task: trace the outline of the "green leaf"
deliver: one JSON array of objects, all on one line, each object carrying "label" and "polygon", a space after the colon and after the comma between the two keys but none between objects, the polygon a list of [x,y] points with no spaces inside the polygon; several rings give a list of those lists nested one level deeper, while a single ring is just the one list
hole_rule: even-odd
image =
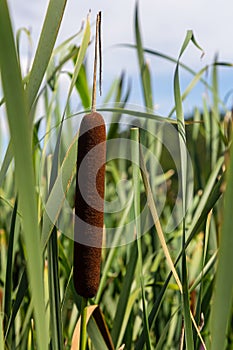
[{"label": "green leaf", "polygon": [[226,341],[227,327],[230,321],[231,317],[233,289],[233,276],[232,272],[233,260],[232,248],[233,246],[232,223],[232,209],[233,187],[233,157],[232,146],[231,149],[230,166],[227,175],[227,183],[224,207],[224,219],[220,237],[219,256],[216,278],[214,298],[213,301],[211,323],[212,350],[225,349]]},{"label": "green leaf", "polygon": [[[156,319],[158,315],[162,302],[164,299],[164,295],[167,289],[169,282],[170,279],[172,275],[172,273],[170,273],[168,278],[167,278],[160,291],[156,299],[155,303],[154,303],[150,312],[148,322],[149,320],[149,329],[151,329],[153,323]],[[143,347],[146,341],[146,337],[145,330],[143,330],[137,342],[136,343],[135,350],[139,350],[143,349]]]},{"label": "green leaf", "polygon": [[17,314],[23,301],[25,295],[28,289],[28,283],[26,271],[24,268],[22,275],[20,279],[18,288],[17,288],[15,300],[13,305],[5,334],[5,336],[6,340],[8,336],[11,328],[12,327],[15,320]]},{"label": "green leaf", "polygon": [[156,230],[161,245],[168,264],[173,274],[180,291],[182,291],[182,288],[181,283],[173,262],[167,245],[166,242],[165,236],[159,219],[158,213],[153,196],[153,194],[150,183],[149,178],[149,177],[145,163],[145,160],[143,154],[142,148],[140,146],[140,168],[146,195],[147,197],[148,206],[150,210]]},{"label": "green leaf", "polygon": [[16,52],[11,23],[8,9],[6,1],[2,0],[0,3],[0,63],[2,83],[6,104],[7,115],[11,135],[13,154],[14,152],[16,180],[19,196],[20,210],[22,214],[22,222],[25,245],[26,245],[26,254],[28,263],[27,268],[29,276],[31,289],[34,299],[34,310],[35,322],[38,334],[37,340],[38,344],[38,349],[43,350],[47,348],[48,344],[48,337],[47,328],[45,322],[45,309],[43,293],[42,266],[42,259],[39,241],[39,235],[35,189],[35,182],[33,169],[31,144],[32,130],[29,129],[29,116],[24,93],[22,80]]},{"label": "green leaf", "polygon": [[[30,30],[26,29],[28,28],[22,27],[24,28],[21,28],[17,31],[16,36],[16,45],[17,53],[19,61],[20,63],[20,43],[21,35],[24,33],[26,35],[27,39],[30,49],[32,48],[32,39],[31,35]],[[21,67],[21,64],[20,65]]]},{"label": "green leaf", "polygon": [[[156,56],[162,59],[164,59],[170,62],[177,64],[177,59],[158,51],[147,48],[143,48],[144,53],[147,53],[153,56]],[[183,69],[195,77],[198,73],[188,66],[182,62],[178,63],[182,69]],[[213,86],[209,84],[207,80],[203,78],[200,78],[200,82],[211,92],[215,91]],[[220,62],[216,62],[212,64],[221,66],[232,67],[232,63]],[[218,95],[218,103],[220,104],[224,111],[227,111],[227,108],[225,104],[222,99]],[[119,44],[121,45],[117,45],[117,46],[135,49],[137,49],[137,45],[127,44]],[[206,70],[210,68],[213,65],[210,65],[205,67]],[[192,41],[195,43],[196,42],[195,38],[192,37]],[[199,45],[194,45],[198,48],[201,49]],[[202,56],[203,54],[203,49],[202,51]]]},{"label": "green leaf", "polygon": [[[211,118],[212,116],[211,127],[211,168],[213,168],[217,160],[218,156],[219,149],[219,145],[220,137],[219,139],[220,125],[219,127],[220,115],[218,105],[218,94],[219,96],[218,89],[218,80],[217,67],[214,63],[213,68],[212,75],[213,95],[213,100],[212,113]],[[217,58],[216,56],[215,61],[216,63]]]},{"label": "green leaf", "polygon": [[[106,323],[105,318],[101,310],[98,305],[98,307],[96,307],[93,313],[93,317],[95,321],[99,331],[100,331],[101,335],[104,340],[106,345],[109,350],[114,350],[114,347],[109,330]],[[94,332],[92,332],[92,340],[94,344]],[[97,346],[96,348],[98,348]]]},{"label": "green leaf", "polygon": [[77,90],[79,94],[84,108],[90,108],[91,104],[91,99],[90,94],[87,77],[86,70],[86,68],[84,64],[83,63],[80,69],[78,77],[75,84]]},{"label": "green leaf", "polygon": [[[130,316],[133,311],[134,306],[138,299],[139,300],[141,289],[142,288],[139,288],[132,291],[131,292],[127,303],[126,308],[124,311],[124,317],[122,321],[121,329],[118,340],[117,345],[117,350],[119,348],[123,341],[124,334],[125,334],[130,317]],[[148,342],[148,336],[146,328],[147,327],[143,327],[143,331],[145,331],[146,333],[145,342]]]},{"label": "green leaf", "polygon": [[126,221],[133,202],[133,194],[129,197],[129,201],[127,206],[126,207],[119,223],[119,225],[116,231],[115,237],[113,242],[113,246],[110,250],[104,265],[98,290],[95,300],[97,304],[100,302],[101,295],[106,285],[106,282],[108,278],[108,274],[109,272],[117,252],[118,248],[118,243],[124,230],[124,225]]},{"label": "green leaf", "polygon": [[133,173],[134,202],[134,217],[136,229],[137,244],[138,252],[138,260],[140,275],[140,282],[142,298],[143,310],[143,327],[145,331],[146,342],[146,346],[147,350],[151,350],[151,344],[149,332],[148,317],[146,305],[145,290],[144,284],[143,267],[143,263],[141,237],[141,221],[140,216],[141,212],[140,205],[140,159],[139,136],[139,128],[131,128],[130,132],[131,144],[132,169]]},{"label": "green leaf", "polygon": [[197,231],[203,221],[207,216],[209,212],[214,206],[221,194],[221,186],[223,183],[224,176],[223,175],[218,179],[219,174],[224,161],[224,157],[220,157],[208,179],[207,183],[205,187],[199,203],[197,208],[192,219],[192,222],[187,232],[186,247],[187,247],[194,235]]},{"label": "green leaf", "polygon": [[143,90],[143,94],[145,106],[149,109],[147,110],[153,110],[153,102],[152,93],[151,78],[149,66],[147,62],[145,61],[144,57],[144,53],[142,43],[141,32],[140,34],[138,7],[138,2],[136,3],[135,14],[135,27],[136,45],[139,64],[140,72],[141,83]]},{"label": "green leaf", "polygon": [[130,295],[131,288],[134,277],[134,274],[137,262],[138,252],[137,246],[137,242],[133,242],[131,246],[130,257],[123,283],[120,295],[117,306],[116,313],[114,317],[114,320],[111,334],[114,345],[117,346],[117,344],[122,340],[119,337],[121,330],[124,318],[125,312]]},{"label": "green leaf", "polygon": [[[56,75],[57,74],[61,72],[63,66],[71,59],[76,56],[79,50],[79,48],[78,47],[74,47],[60,60],[59,61],[58,65],[50,67],[50,66],[48,67],[47,74],[47,83],[50,85],[53,80],[55,79]],[[57,50],[54,50],[52,58],[55,58],[55,51]]]},{"label": "green leaf", "polygon": [[[60,125],[54,153],[52,165],[51,175],[50,179],[49,192],[50,193],[54,185],[57,178],[59,164],[58,163],[60,147],[61,142],[61,138],[63,123],[65,116],[65,114],[71,94],[79,73],[79,71],[83,62],[85,55],[90,39],[90,27],[89,18],[88,16],[84,34],[81,45],[79,50],[77,59],[76,61],[74,73],[71,82],[65,106],[61,124]],[[54,225],[55,221],[53,221]],[[60,197],[63,198],[63,196]]]},{"label": "green leaf", "polygon": [[66,154],[57,177],[55,178],[55,182],[50,193],[45,206],[45,210],[43,216],[43,221],[41,243],[43,251],[44,250],[51,234],[54,224],[55,224],[63,205],[65,198],[65,194],[71,184],[71,180],[73,175],[73,171],[75,167],[75,165],[77,154],[77,137],[75,137],[70,146]]},{"label": "green leaf", "polygon": [[[6,322],[9,319],[11,306],[12,292],[12,274],[13,256],[14,236],[15,230],[17,211],[17,199],[16,199],[12,215],[11,222],[10,234],[9,238],[7,256],[7,264],[5,281],[4,296],[5,294],[4,307],[4,314],[6,318]],[[7,324],[7,322],[3,323]]]},{"label": "green leaf", "polygon": [[171,316],[168,321],[164,328],[160,337],[156,345],[156,346],[155,350],[159,350],[164,349],[165,345],[166,344],[168,346],[165,342],[168,337],[169,330],[171,326],[171,323],[173,323],[173,319],[176,314],[179,310],[178,308]]},{"label": "green leaf", "polygon": [[185,249],[186,239],[186,222],[185,217],[187,208],[186,207],[187,183],[188,179],[187,168],[187,162],[186,137],[184,115],[182,105],[182,101],[180,89],[179,74],[179,61],[182,55],[186,49],[190,41],[192,40],[194,44],[200,48],[197,44],[194,38],[192,31],[188,30],[181,48],[178,59],[175,71],[174,80],[174,94],[176,111],[176,115],[178,123],[179,141],[180,153],[181,165],[182,193],[183,221],[182,226],[183,230],[182,245],[183,250],[182,255],[182,287],[183,291],[182,295],[184,320],[185,334],[186,345],[188,349],[194,350],[192,323],[190,312],[189,296],[188,285],[188,279],[186,263],[186,253]]},{"label": "green leaf", "polygon": [[90,334],[91,340],[95,348],[95,349],[108,350],[110,349],[106,344],[102,335],[99,328],[98,327],[96,323],[93,318],[91,318],[88,323],[88,333]]},{"label": "green leaf", "polygon": [[[181,97],[181,99],[183,102],[190,93],[199,81],[201,81],[201,78],[203,74],[207,71],[208,67],[209,66],[206,66],[203,68],[198,72],[196,74],[193,78],[192,80],[187,87]],[[172,117],[172,116],[176,109],[176,106],[174,106],[170,112],[169,111],[168,118]]]},{"label": "green leaf", "polygon": [[[123,94],[123,90],[125,79],[125,73],[123,72],[118,82],[117,83],[116,95],[114,101],[115,99],[115,105],[121,108],[124,108],[129,97],[130,93],[130,85],[124,97]],[[121,118],[122,114],[118,113],[113,113],[110,126],[109,125],[109,130],[107,136],[108,139],[111,139],[115,137],[118,129],[119,127],[119,122]]]},{"label": "green leaf", "polygon": [[4,314],[0,313],[0,349],[3,350],[5,349],[5,345],[3,331],[3,315]]},{"label": "green leaf", "polygon": [[60,289],[59,279],[58,258],[57,235],[57,229],[54,226],[48,245],[48,270],[49,292],[49,298],[50,318],[51,340],[53,349],[62,350],[63,348],[62,321],[61,323],[61,312]]},{"label": "green leaf", "polygon": [[58,33],[65,8],[67,0],[50,0],[46,14],[38,45],[33,63],[32,68],[29,75],[28,82],[26,88],[26,93],[29,109],[31,109],[39,90],[42,81],[49,63]]},{"label": "green leaf", "polygon": [[[146,118],[155,120],[163,122],[169,122],[167,123],[177,124],[177,121],[157,115],[153,113],[145,112],[139,112],[141,111],[127,109],[115,107],[116,108],[104,108],[100,107],[102,108],[98,108],[98,111],[108,112],[112,112],[119,113],[123,115],[124,114],[140,118]],[[189,123],[188,121],[187,123]]]},{"label": "green leaf", "polygon": [[1,187],[6,175],[8,169],[11,162],[13,158],[13,155],[12,146],[11,142],[9,142],[4,158],[0,171],[0,187]]},{"label": "green leaf", "polygon": [[89,15],[88,15],[85,28],[83,37],[82,42],[80,47],[75,65],[73,74],[66,101],[65,108],[63,115],[63,119],[64,118],[66,109],[68,105],[69,100],[74,87],[77,81],[79,73],[83,63],[86,53],[86,51],[90,42],[90,37],[91,33],[90,32],[90,28]]}]

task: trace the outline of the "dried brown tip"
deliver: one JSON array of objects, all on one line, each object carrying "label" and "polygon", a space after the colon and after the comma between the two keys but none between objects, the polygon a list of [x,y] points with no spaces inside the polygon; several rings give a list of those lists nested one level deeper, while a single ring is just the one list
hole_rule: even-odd
[{"label": "dried brown tip", "polygon": [[75,288],[78,294],[86,298],[90,298],[94,296],[98,289],[100,277],[101,255],[104,215],[104,193],[105,173],[106,151],[106,133],[104,120],[100,114],[96,112],[92,112],[84,117],[81,123],[78,144],[77,171],[76,178],[75,218],[74,247],[74,265],[73,276]]},{"label": "dried brown tip", "polygon": [[98,53],[99,55],[99,88],[100,96],[102,93],[102,52],[101,33],[101,13],[100,11],[97,15],[96,22],[96,32],[95,45],[94,62],[93,79],[92,98],[92,112],[96,112],[96,93],[97,75],[97,67]]}]

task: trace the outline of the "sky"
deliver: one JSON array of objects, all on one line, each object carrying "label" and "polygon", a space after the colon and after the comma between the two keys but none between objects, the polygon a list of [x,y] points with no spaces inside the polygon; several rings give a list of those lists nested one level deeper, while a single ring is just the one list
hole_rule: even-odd
[{"label": "sky", "polygon": [[[185,53],[182,61],[196,71],[213,62],[214,55],[218,54],[219,60],[233,63],[233,49],[231,43],[233,31],[232,22],[233,4],[232,0],[175,0],[139,0],[139,14],[143,43],[144,47],[162,52],[173,57],[177,58],[187,30],[193,30],[196,39],[206,53],[202,59],[201,54],[192,44]],[[109,87],[114,78],[119,77],[122,71],[126,71],[127,80],[132,81],[132,87],[130,100],[131,104],[143,104],[139,81],[138,64],[135,50],[117,46],[122,43],[135,44],[134,27],[134,17],[136,0],[119,0],[115,1],[107,0],[89,0],[84,1],[68,0],[57,43],[61,42],[78,31],[83,20],[91,8],[91,21],[93,22],[98,11],[102,10],[103,72],[103,93],[107,93]],[[166,115],[174,105],[173,90],[174,65],[166,61],[150,55],[145,56],[150,65],[152,80],[154,103],[159,114]],[[48,1],[42,0],[8,0],[10,7],[15,30],[24,27],[31,29],[34,47],[36,46],[46,10]],[[222,99],[233,86],[233,70],[228,68],[221,68],[219,72],[220,78],[220,88]],[[195,105],[201,105],[202,96],[205,90],[200,84],[194,90],[185,104],[186,113],[191,113]],[[191,80],[192,76],[181,70],[181,87],[183,91]],[[91,55],[89,55],[89,65],[91,65]]]}]

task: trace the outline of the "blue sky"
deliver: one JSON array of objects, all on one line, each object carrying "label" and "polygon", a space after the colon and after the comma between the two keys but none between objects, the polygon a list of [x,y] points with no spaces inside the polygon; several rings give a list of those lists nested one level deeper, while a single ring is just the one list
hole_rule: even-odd
[{"label": "blue sky", "polygon": [[[184,55],[183,60],[189,66],[197,71],[213,61],[213,57],[217,52],[221,61],[233,62],[233,52],[231,41],[233,32],[232,23],[233,4],[232,0],[198,0],[192,1],[180,0],[141,0],[139,3],[141,27],[144,46],[164,53],[173,57],[177,57],[187,30],[192,29],[198,41],[205,52],[205,56],[200,60],[200,52],[191,45]],[[96,13],[101,9],[103,18],[103,92],[106,93],[112,80],[121,74],[122,70],[126,70],[128,79],[132,79],[133,85],[131,103],[142,105],[142,100],[138,75],[138,70],[136,54],[134,50],[112,47],[119,43],[135,43],[134,30],[134,22],[135,0],[120,0],[116,1],[102,0],[79,1],[75,0],[68,0],[67,5],[58,40],[60,42],[76,32],[90,9],[92,10],[92,20],[94,21]],[[173,83],[174,65],[163,60],[147,55],[147,59],[150,64],[153,81],[154,102],[158,109],[158,113],[165,115],[173,106]],[[15,29],[25,26],[31,30],[35,48],[41,28],[48,1],[42,0],[9,0],[12,15]],[[220,69],[220,86],[222,98],[233,86],[233,69]],[[191,113],[194,105],[201,105],[202,94],[206,91],[199,84],[185,104],[185,114]],[[181,70],[181,88],[185,88],[191,79],[191,76]],[[88,60],[91,62],[91,55]]]}]

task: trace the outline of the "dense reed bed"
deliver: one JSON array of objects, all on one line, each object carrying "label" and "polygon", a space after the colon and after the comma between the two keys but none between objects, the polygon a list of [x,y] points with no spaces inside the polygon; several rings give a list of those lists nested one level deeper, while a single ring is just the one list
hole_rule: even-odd
[{"label": "dense reed bed", "polygon": [[[85,58],[90,43],[91,31],[88,17],[84,27],[78,34],[55,49],[55,43],[66,2],[50,0],[40,39],[32,65],[27,75],[22,77],[19,57],[6,0],[0,2],[0,55],[1,85],[0,126],[7,121],[11,137],[7,140],[0,128],[0,146],[2,162],[0,166],[0,349],[77,349],[80,337],[81,296],[91,298],[86,308],[87,339],[86,349],[196,349],[233,349],[232,314],[233,267],[232,239],[233,155],[231,151],[232,129],[232,113],[221,99],[218,87],[219,61],[196,72],[182,61],[183,54],[192,44],[196,47],[198,60],[201,49],[191,31],[187,32],[178,57],[174,58],[143,47],[137,7],[135,13],[135,45],[128,45],[128,49],[134,50],[138,58],[138,71],[144,104],[144,111],[128,106],[131,89],[126,74],[119,75],[103,98],[103,103],[79,125],[82,117],[90,112],[91,90],[87,76]],[[157,116],[153,109],[155,98],[151,85],[153,71],[147,63],[145,54],[167,59],[174,64],[174,103],[168,116]],[[183,103],[197,83],[203,85],[210,98],[203,97],[202,109],[194,108],[189,120],[184,118]],[[74,212],[85,222],[97,228],[94,241],[74,243]],[[70,87],[63,101],[59,97],[61,72],[68,62]],[[75,194],[78,173],[87,153],[91,153],[85,169],[84,193]],[[180,78],[184,70],[190,73],[190,84],[181,92]],[[88,137],[81,138],[90,119],[98,124]],[[107,158],[101,157],[98,149],[106,135]],[[72,111],[71,99],[79,101],[79,110]],[[100,167],[96,183],[95,160]],[[207,82],[205,75],[207,68],[211,75]],[[84,250],[79,244],[88,243]],[[37,106],[43,104],[43,113]],[[92,201],[96,187],[96,200]],[[91,200],[88,205],[81,200]]]}]

